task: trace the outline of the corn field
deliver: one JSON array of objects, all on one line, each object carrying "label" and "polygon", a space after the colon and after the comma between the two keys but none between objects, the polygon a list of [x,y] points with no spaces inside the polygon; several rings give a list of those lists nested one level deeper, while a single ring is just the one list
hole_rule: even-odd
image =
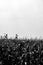
[{"label": "corn field", "polygon": [[0,65],[43,65],[43,40],[29,40],[31,39],[26,40],[16,39],[18,40],[14,39],[0,39]]}]

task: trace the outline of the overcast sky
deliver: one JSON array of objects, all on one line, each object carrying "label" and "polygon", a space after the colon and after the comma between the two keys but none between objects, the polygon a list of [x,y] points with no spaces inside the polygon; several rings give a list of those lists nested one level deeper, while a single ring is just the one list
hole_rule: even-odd
[{"label": "overcast sky", "polygon": [[[12,36],[16,34],[16,33],[21,37],[30,37],[28,36],[32,37],[34,37],[38,36],[36,37],[42,36],[43,38],[43,0],[0,0],[0,34],[8,33],[10,37],[11,36]],[[30,35],[29,36],[29,34],[30,34]]]}]

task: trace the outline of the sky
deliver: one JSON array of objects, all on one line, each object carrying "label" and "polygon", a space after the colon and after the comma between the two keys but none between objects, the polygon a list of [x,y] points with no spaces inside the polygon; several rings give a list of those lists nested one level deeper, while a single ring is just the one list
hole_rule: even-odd
[{"label": "sky", "polygon": [[41,37],[39,36],[43,37],[43,0],[0,0],[0,35],[4,35],[2,34],[6,33],[10,36],[8,37],[13,36],[14,38],[15,34],[18,34],[19,37],[29,37],[27,38],[32,37]]}]

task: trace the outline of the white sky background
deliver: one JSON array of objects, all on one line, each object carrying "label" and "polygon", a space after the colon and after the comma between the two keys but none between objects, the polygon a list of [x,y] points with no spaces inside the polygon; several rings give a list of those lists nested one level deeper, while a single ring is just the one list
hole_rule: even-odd
[{"label": "white sky background", "polygon": [[37,37],[35,36],[39,37],[42,36],[43,38],[43,0],[0,0],[0,34],[8,33],[10,37],[11,36],[12,36],[16,34],[16,33],[21,37],[29,37],[29,33],[30,35],[30,37]]}]

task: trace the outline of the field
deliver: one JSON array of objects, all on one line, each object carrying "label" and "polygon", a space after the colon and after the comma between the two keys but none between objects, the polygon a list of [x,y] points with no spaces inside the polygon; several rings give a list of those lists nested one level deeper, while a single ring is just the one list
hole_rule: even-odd
[{"label": "field", "polygon": [[43,40],[37,40],[27,39],[29,40],[23,39],[0,39],[0,65],[43,65]]}]

